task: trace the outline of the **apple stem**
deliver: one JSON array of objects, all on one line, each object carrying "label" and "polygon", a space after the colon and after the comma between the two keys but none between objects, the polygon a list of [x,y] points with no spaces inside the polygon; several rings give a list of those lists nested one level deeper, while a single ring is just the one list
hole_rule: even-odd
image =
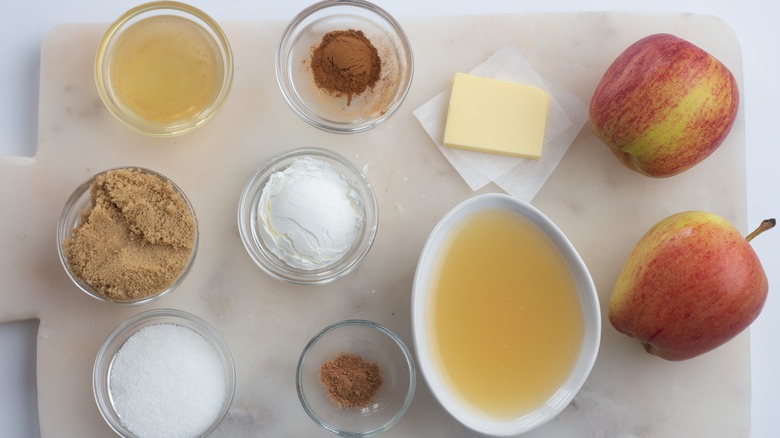
[{"label": "apple stem", "polygon": [[746,239],[749,242],[754,238],[763,232],[772,228],[776,225],[776,220],[773,218],[767,219],[762,221],[758,228],[756,229],[747,236]]}]

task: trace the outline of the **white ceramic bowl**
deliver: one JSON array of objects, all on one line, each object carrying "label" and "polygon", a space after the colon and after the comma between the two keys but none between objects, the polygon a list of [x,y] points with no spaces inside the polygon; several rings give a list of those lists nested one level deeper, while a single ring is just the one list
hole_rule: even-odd
[{"label": "white ceramic bowl", "polygon": [[[555,224],[530,204],[503,194],[486,194],[474,197],[458,205],[442,218],[430,235],[421,253],[413,283],[412,311],[413,337],[420,370],[432,392],[441,405],[456,419],[469,428],[482,434],[493,436],[512,436],[535,429],[555,417],[569,404],[586,380],[596,359],[600,341],[601,319],[597,292],[587,268],[573,246]],[[571,373],[560,387],[546,402],[524,415],[504,420],[492,418],[468,405],[452,390],[434,362],[432,340],[428,332],[430,284],[434,263],[443,245],[453,229],[465,219],[481,211],[495,208],[507,210],[525,218],[542,230],[561,254],[572,274],[577,288],[584,325],[584,333],[579,353]]]}]

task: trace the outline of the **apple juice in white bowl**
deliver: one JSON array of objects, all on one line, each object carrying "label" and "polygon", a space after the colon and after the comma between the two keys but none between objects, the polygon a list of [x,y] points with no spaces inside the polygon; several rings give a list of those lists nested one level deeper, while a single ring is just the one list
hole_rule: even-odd
[{"label": "apple juice in white bowl", "polygon": [[507,436],[529,431],[552,419],[568,405],[589,375],[598,351],[601,326],[600,310],[596,290],[586,266],[564,234],[545,216],[531,205],[506,195],[486,194],[465,201],[448,213],[433,230],[423,249],[414,279],[412,306],[414,341],[421,372],[436,398],[451,415],[470,429],[486,435]]}]

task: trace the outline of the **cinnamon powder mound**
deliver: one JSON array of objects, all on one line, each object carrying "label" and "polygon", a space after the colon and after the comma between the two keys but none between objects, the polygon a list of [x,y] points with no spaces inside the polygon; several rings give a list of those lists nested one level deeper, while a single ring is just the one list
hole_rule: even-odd
[{"label": "cinnamon powder mound", "polygon": [[91,207],[81,212],[81,222],[73,231],[72,236],[63,240],[63,249],[72,273],[109,299],[123,301],[141,299],[155,294],[171,286],[184,269],[194,248],[195,232],[195,220],[185,201],[172,184],[139,169],[124,168],[110,171],[96,177],[90,189]]},{"label": "cinnamon powder mound", "polygon": [[347,105],[351,104],[353,95],[359,95],[375,85],[380,78],[381,72],[381,60],[376,48],[365,35],[362,31],[350,29],[332,31],[325,34],[320,44],[313,50],[311,64],[315,84],[319,87],[339,95],[347,95],[348,100]]},{"label": "cinnamon powder mound", "polygon": [[369,362],[354,354],[348,353],[342,353],[334,359],[323,363],[320,368],[320,379],[326,389],[331,400],[342,408],[361,408],[369,405],[378,392],[383,382],[381,368],[375,363]]}]

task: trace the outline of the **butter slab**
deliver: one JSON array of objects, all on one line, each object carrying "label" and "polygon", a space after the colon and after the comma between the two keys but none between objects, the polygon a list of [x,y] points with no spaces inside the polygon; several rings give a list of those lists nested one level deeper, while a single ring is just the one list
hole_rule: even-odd
[{"label": "butter slab", "polygon": [[456,73],[452,83],[452,89],[446,121],[444,137],[444,145],[448,147],[534,159],[539,159],[541,156],[550,102],[550,96],[543,90],[533,86],[488,78],[484,78],[462,73]]}]

